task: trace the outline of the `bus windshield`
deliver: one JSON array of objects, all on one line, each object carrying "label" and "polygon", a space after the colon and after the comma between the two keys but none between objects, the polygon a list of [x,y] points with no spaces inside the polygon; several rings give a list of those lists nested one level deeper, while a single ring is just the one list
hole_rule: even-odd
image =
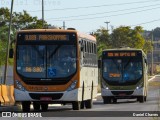
[{"label": "bus windshield", "polygon": [[104,59],[103,62],[103,77],[106,82],[111,85],[129,85],[137,83],[141,78],[142,76],[142,60],[140,58],[136,57],[129,57],[125,58],[112,58]]},{"label": "bus windshield", "polygon": [[16,55],[17,61],[17,72],[22,76],[28,78],[61,78],[68,77],[70,76],[76,72],[76,46],[74,45],[18,45],[17,48],[17,57]]}]

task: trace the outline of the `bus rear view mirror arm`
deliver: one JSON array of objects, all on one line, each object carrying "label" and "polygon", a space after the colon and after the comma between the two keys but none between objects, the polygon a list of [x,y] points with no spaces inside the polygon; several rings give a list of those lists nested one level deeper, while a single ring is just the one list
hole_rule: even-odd
[{"label": "bus rear view mirror arm", "polygon": [[101,68],[102,62],[101,64],[101,60],[98,60],[98,68]]},{"label": "bus rear view mirror arm", "polygon": [[14,54],[13,48],[12,47],[9,51],[9,58],[13,58],[13,54]]}]

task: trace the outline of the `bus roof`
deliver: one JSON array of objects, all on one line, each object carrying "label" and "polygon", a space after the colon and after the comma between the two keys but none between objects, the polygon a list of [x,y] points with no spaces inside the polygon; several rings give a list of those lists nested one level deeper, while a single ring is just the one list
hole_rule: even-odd
[{"label": "bus roof", "polygon": [[86,34],[79,32],[78,33],[79,37],[82,38],[91,40],[96,41],[96,38],[92,35]]},{"label": "bus roof", "polygon": [[130,48],[126,47],[128,48],[118,48],[108,49],[102,50],[105,51],[122,51],[120,50],[125,51],[125,50],[128,51],[134,51],[132,50],[138,51],[142,51],[142,49]]},{"label": "bus roof", "polygon": [[65,29],[67,30],[61,29],[29,29],[25,30],[21,30],[16,33],[23,33],[27,32],[25,33],[38,32],[62,32],[66,33],[64,32],[73,33],[77,33],[78,37],[91,40],[96,41],[96,38],[93,36],[88,34],[82,33],[76,30],[69,30]]},{"label": "bus roof", "polygon": [[70,32],[75,32],[76,34],[76,30],[71,30],[57,29],[28,29],[26,30],[22,30],[18,31],[18,33],[25,32],[67,32],[65,31]]}]

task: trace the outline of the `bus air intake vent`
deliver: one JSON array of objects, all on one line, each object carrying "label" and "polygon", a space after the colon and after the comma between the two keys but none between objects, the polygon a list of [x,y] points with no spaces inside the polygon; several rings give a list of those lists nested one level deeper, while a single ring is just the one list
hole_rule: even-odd
[{"label": "bus air intake vent", "polygon": [[125,95],[129,95],[133,94],[134,91],[112,91],[111,90],[112,94],[117,95],[123,95],[121,94]]},{"label": "bus air intake vent", "polygon": [[29,93],[30,97],[33,99],[40,100],[41,97],[51,97],[53,99],[51,100],[56,100],[61,98],[63,95],[63,93],[56,93],[52,94],[54,93],[51,94],[47,93],[49,94],[45,93],[46,94],[42,93]]}]

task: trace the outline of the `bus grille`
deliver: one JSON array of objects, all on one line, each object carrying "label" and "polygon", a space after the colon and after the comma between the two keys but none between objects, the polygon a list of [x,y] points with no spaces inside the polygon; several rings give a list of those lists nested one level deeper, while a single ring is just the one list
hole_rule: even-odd
[{"label": "bus grille", "polygon": [[41,97],[51,97],[53,101],[54,100],[59,99],[63,96],[63,93],[56,93],[52,94],[54,93],[50,94],[44,93],[46,94],[42,93],[44,94],[40,93],[29,93],[30,97],[33,99],[40,100]]},{"label": "bus grille", "polygon": [[112,94],[117,95],[129,95],[133,94],[134,91],[112,91],[111,90]]}]

